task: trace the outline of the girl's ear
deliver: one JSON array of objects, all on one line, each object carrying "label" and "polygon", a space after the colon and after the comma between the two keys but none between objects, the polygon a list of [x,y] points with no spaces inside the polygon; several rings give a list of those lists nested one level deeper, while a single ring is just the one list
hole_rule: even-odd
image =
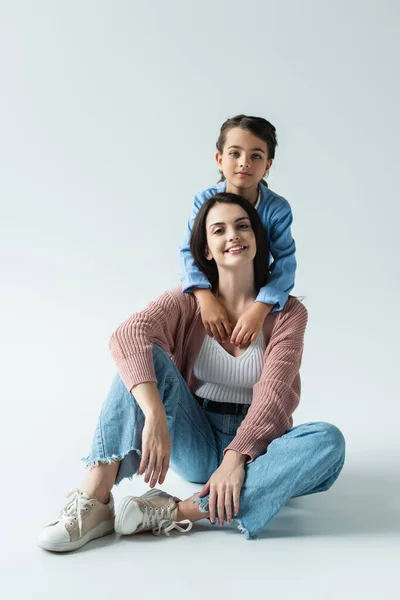
[{"label": "girl's ear", "polygon": [[212,254],[211,253],[208,248],[208,246],[206,246],[204,254],[205,258],[210,261],[213,260]]},{"label": "girl's ear", "polygon": [[273,159],[270,159],[267,161],[266,168],[264,176],[268,173],[273,163]]},{"label": "girl's ear", "polygon": [[217,150],[215,157],[217,164],[219,170],[221,170],[222,166],[222,154],[218,151]]}]

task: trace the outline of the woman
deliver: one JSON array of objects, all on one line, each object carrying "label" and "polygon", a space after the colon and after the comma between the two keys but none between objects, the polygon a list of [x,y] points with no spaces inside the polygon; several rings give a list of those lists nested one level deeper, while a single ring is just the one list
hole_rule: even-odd
[{"label": "woman", "polygon": [[[329,489],[339,475],[344,462],[345,445],[343,436],[337,428],[325,423],[309,423],[292,428],[292,414],[300,400],[300,368],[307,311],[299,301],[290,297],[282,311],[269,314],[257,339],[247,347],[236,347],[228,341],[220,343],[206,335],[196,299],[178,288],[166,293],[120,326],[111,338],[110,347],[119,371],[102,409],[87,464],[87,476],[80,490],[74,491],[57,522],[47,527],[37,541],[42,548],[55,551],[75,550],[92,539],[114,532],[114,505],[111,492],[113,485],[137,473],[142,474],[152,490],[140,497],[126,497],[120,502],[115,519],[115,532],[126,535],[148,530],[157,534],[175,529],[188,532],[194,522],[204,518],[220,524],[234,521],[247,539],[254,538],[290,498]],[[191,251],[198,267],[205,273],[234,326],[240,317],[255,300],[266,279],[268,254],[261,223],[256,210],[246,199],[224,192],[204,202],[196,218],[191,235]],[[204,484],[200,492],[183,501],[153,487],[163,484],[169,465],[186,480]]]}]

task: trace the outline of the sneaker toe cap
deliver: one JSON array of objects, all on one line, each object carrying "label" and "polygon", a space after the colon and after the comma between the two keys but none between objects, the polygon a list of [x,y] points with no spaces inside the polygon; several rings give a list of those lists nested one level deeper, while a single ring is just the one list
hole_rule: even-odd
[{"label": "sneaker toe cap", "polygon": [[70,542],[70,537],[68,532],[63,523],[57,521],[57,523],[47,526],[42,533],[38,536],[37,541],[38,545],[44,547],[54,544],[66,544]]}]

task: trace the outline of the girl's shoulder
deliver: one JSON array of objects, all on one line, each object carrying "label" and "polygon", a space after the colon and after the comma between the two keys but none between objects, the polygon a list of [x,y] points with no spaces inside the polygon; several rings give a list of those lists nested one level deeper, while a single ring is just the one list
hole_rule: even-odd
[{"label": "girl's shoulder", "polygon": [[261,184],[260,189],[261,193],[260,204],[260,209],[266,209],[274,212],[282,210],[290,210],[290,205],[288,201],[282,196],[273,191],[269,188]]},{"label": "girl's shoulder", "polygon": [[224,192],[226,189],[226,181],[222,181],[213,185],[202,190],[196,194],[195,193],[195,198],[198,202],[199,201],[203,202],[218,193]]}]

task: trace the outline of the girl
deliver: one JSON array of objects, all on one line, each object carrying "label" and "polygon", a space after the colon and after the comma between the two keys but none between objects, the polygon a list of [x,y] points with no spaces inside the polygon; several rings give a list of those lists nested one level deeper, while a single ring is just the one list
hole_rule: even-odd
[{"label": "girl", "polygon": [[[277,143],[275,126],[263,118],[239,115],[228,120],[222,125],[217,143],[216,159],[221,175],[221,181],[196,195],[185,239],[180,249],[180,268],[183,291],[193,292],[199,303],[203,324],[208,334],[221,341],[231,336],[231,343],[238,346],[254,342],[268,313],[282,310],[287,300],[289,292],[293,289],[296,269],[295,244],[291,234],[292,215],[290,206],[286,200],[269,189],[264,179],[268,174],[273,162]],[[241,195],[253,205],[259,213],[265,232],[266,242],[274,261],[268,268],[270,273],[268,283],[261,288],[254,302],[241,316],[234,328],[220,301],[211,293],[209,280],[199,269],[191,255],[189,245],[190,235],[194,220],[202,204],[209,198],[216,194],[224,191]]]},{"label": "girl", "polygon": [[[194,522],[204,518],[222,525],[233,520],[246,538],[255,538],[289,498],[329,489],[340,473],[344,460],[344,439],[337,427],[324,423],[307,423],[293,428],[292,414],[300,399],[300,367],[307,316],[306,308],[292,296],[281,311],[268,314],[261,332],[247,348],[238,348],[227,341],[220,343],[206,335],[196,297],[177,288],[166,293],[121,325],[111,338],[110,345],[119,373],[103,406],[90,454],[85,461],[89,469],[81,489],[74,491],[57,521],[45,529],[38,539],[39,547],[55,551],[73,550],[114,530],[114,505],[111,491],[114,484],[137,473],[142,474],[152,489],[141,497],[129,496],[120,501],[115,520],[115,532],[127,535],[149,530],[156,534],[190,530]],[[223,192],[203,203],[193,225],[190,248],[197,266],[212,285],[213,292],[234,326],[254,302],[266,281],[268,253],[261,221],[254,207],[240,196]],[[153,487],[163,482],[170,465],[185,480],[204,484],[200,492],[184,501]]]}]

